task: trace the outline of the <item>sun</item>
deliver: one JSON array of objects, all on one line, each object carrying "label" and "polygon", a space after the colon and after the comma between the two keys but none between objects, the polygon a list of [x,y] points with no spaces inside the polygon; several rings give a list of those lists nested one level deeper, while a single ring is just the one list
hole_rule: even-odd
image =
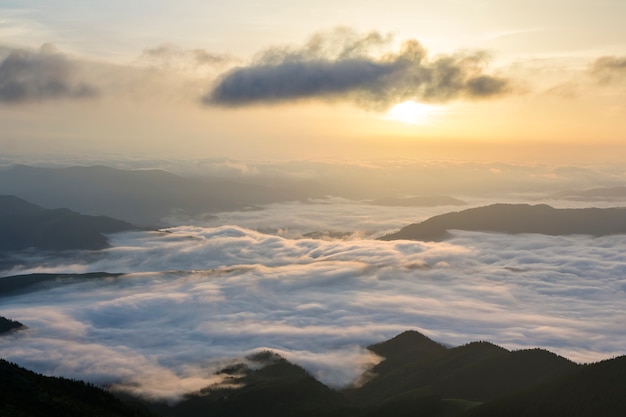
[{"label": "sun", "polygon": [[385,114],[385,119],[411,124],[425,124],[437,111],[436,107],[434,106],[409,100],[395,105]]}]

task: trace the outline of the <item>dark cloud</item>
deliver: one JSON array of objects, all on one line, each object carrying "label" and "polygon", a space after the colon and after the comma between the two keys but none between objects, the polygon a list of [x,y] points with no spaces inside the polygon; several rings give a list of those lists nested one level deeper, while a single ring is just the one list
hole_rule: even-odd
[{"label": "dark cloud", "polygon": [[606,57],[601,57],[594,61],[591,67],[591,73],[600,83],[607,83],[619,80],[626,80],[626,56],[619,57],[615,56],[604,56]]},{"label": "dark cloud", "polygon": [[467,84],[468,91],[469,91],[471,96],[478,97],[488,97],[499,94],[507,88],[507,81],[504,79],[483,75],[468,79]]},{"label": "dark cloud", "polygon": [[89,85],[75,80],[75,64],[49,44],[45,44],[38,51],[18,50],[10,50],[0,63],[0,102],[11,103],[17,103],[50,99],[75,98],[84,98],[96,95],[96,89]]},{"label": "dark cloud", "polygon": [[458,98],[475,99],[494,97],[510,91],[510,81],[505,78],[485,74],[488,58],[484,52],[461,53],[430,58],[425,48],[416,40],[407,40],[397,52],[391,50],[392,38],[376,32],[360,35],[348,29],[339,29],[332,32],[313,36],[305,46],[297,49],[273,48],[262,53],[249,65],[233,69],[223,75],[211,91],[202,98],[207,105],[238,106],[260,103],[273,103],[310,98],[317,98],[329,100],[342,99],[352,100],[365,107],[384,108],[401,101],[410,100],[433,102],[444,102]]}]

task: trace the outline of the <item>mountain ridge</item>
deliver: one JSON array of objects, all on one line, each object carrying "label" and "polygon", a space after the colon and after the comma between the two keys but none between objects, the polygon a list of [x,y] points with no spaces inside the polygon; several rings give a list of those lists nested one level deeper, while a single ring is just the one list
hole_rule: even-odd
[{"label": "mountain ridge", "polygon": [[105,216],[90,216],[77,213],[65,208],[55,209],[47,209],[12,195],[0,195],[0,255],[4,252],[20,251],[31,248],[42,250],[57,251],[81,249],[88,250],[97,250],[106,248],[110,245],[105,234],[140,229],[130,223]]},{"label": "mountain ridge", "polygon": [[63,378],[45,376],[28,370],[17,365],[0,358],[0,415],[10,417],[37,417],[42,415],[57,417],[81,417],[85,416],[104,417],[149,417],[153,415],[142,407],[125,403],[109,392],[85,382]]},{"label": "mountain ridge", "polygon": [[[207,387],[197,392],[188,394],[178,403],[171,405],[123,396],[161,416],[193,417],[207,415],[218,417],[269,416],[381,417],[390,416],[459,417],[573,415],[588,417],[599,415],[612,416],[611,411],[626,409],[626,355],[592,364],[576,364],[551,352],[541,349],[508,350],[486,341],[471,342],[457,347],[446,347],[416,331],[406,331],[391,339],[369,346],[370,351],[388,355],[373,370],[377,375],[362,386],[341,390],[333,390],[316,380],[302,368],[270,351],[260,351],[217,372],[225,377],[225,385]],[[0,396],[12,395],[12,377],[0,361],[1,380],[9,387]],[[576,414],[548,414],[555,411],[571,410],[570,403],[576,404]],[[508,413],[517,406],[529,413]],[[36,416],[25,412],[20,416]]]},{"label": "mountain ridge", "polygon": [[102,165],[53,168],[35,167],[27,165],[15,165],[0,171],[0,194],[11,194],[46,207],[64,207],[90,215],[104,215],[117,218],[142,226],[164,226],[163,219],[172,215],[198,215],[212,212],[245,209],[250,206],[281,201],[294,200],[301,196],[291,191],[248,184],[227,179],[215,178],[186,178],[163,170],[151,169],[123,170]]},{"label": "mountain ridge", "polygon": [[435,241],[444,240],[452,236],[450,230],[493,232],[512,234],[533,233],[549,235],[564,235],[583,234],[595,236],[602,236],[620,234],[626,234],[626,208],[622,207],[607,208],[557,209],[545,204],[530,205],[526,204],[508,204],[499,203],[491,205],[438,215],[430,218],[420,223],[415,223],[404,227],[397,232],[380,237],[379,240],[412,240]]},{"label": "mountain ridge", "polygon": [[322,199],[331,195],[360,201],[364,204],[388,206],[416,206],[460,205],[465,203],[449,196],[424,196],[405,198],[388,197],[370,200],[374,197],[386,196],[389,190],[365,191],[346,184],[340,186],[334,181],[319,182],[311,179],[268,176],[264,177],[232,178],[213,175],[202,177],[187,177],[158,169],[119,169],[102,165],[57,167],[38,167],[22,164],[17,164],[0,170],[0,194],[11,194],[45,207],[65,207],[88,215],[105,215],[121,219],[140,226],[170,226],[176,222],[171,219],[195,217],[208,217],[224,211],[246,210],[268,204],[313,199]]}]

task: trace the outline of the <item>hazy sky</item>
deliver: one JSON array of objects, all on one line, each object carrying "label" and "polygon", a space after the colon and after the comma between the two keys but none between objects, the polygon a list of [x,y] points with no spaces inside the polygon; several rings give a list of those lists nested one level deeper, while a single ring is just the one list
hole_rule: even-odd
[{"label": "hazy sky", "polygon": [[315,158],[419,158],[502,160],[605,161],[619,162],[626,150],[626,5],[625,1],[467,1],[447,0],[434,3],[419,0],[294,2],[281,0],[213,2],[189,0],[118,1],[0,0],[0,153],[22,155],[38,152],[97,155],[298,159]]}]

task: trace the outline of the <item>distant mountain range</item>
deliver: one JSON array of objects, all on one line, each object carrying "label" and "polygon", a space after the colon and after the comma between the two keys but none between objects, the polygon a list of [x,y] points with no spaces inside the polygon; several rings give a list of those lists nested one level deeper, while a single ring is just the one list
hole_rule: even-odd
[{"label": "distant mountain range", "polygon": [[373,205],[384,206],[421,207],[427,207],[444,206],[448,205],[453,206],[459,206],[467,204],[463,201],[449,196],[415,196],[417,197],[397,198],[382,198],[374,200],[369,200],[365,202]]},{"label": "distant mountain range", "polygon": [[55,251],[79,249],[94,250],[106,248],[109,244],[105,234],[138,229],[130,223],[103,216],[92,216],[82,215],[67,209],[48,209],[32,204],[17,197],[8,195],[0,195],[0,257],[4,252],[17,251],[32,248],[42,250]]},{"label": "distant mountain range", "polygon": [[[311,198],[322,198],[329,195],[351,198],[364,199],[364,191],[303,180],[257,179],[257,183],[247,183],[242,180],[237,181],[219,177],[187,178],[161,170],[124,170],[101,166],[78,166],[62,168],[50,168],[15,165],[0,171],[0,194],[14,195],[47,208],[65,207],[84,214],[109,216],[142,226],[170,226],[166,219],[172,216],[185,217],[208,216],[221,211],[244,210],[254,209],[261,205],[290,201],[301,201]],[[464,203],[451,197],[440,196],[434,197],[425,196],[402,199],[392,198],[368,201],[372,204],[398,206],[458,205]]]},{"label": "distant mountain range", "polygon": [[64,409],[75,403],[76,408],[99,416],[145,415],[147,410],[158,416],[192,417],[209,415],[216,417],[241,417],[253,415],[258,417],[317,416],[340,417],[418,416],[429,417],[567,416],[589,417],[622,416],[626,407],[626,356],[586,365],[580,365],[542,349],[510,351],[487,342],[475,342],[449,349],[415,331],[408,331],[368,349],[385,358],[368,373],[368,378],[362,386],[341,390],[334,390],[322,384],[300,367],[271,352],[260,352],[219,371],[227,383],[188,394],[177,404],[157,403],[121,395],[134,404],[136,414],[123,414],[129,406],[82,382],[40,376],[0,360],[0,415],[38,416],[37,412],[47,408],[47,415],[77,415],[63,413]]},{"label": "distant mountain range", "polygon": [[110,216],[143,226],[161,226],[163,218],[174,214],[189,215],[197,215],[220,211],[245,209],[255,205],[306,198],[307,194],[297,192],[297,188],[286,190],[236,182],[231,180],[214,178],[210,179],[186,178],[161,170],[123,170],[102,166],[55,168],[46,168],[23,165],[16,165],[0,171],[0,194],[9,194],[18,196],[39,205],[50,208],[65,207],[85,214]]},{"label": "distant mountain range", "polygon": [[570,190],[561,192],[554,195],[553,198],[576,201],[624,201],[626,198],[626,186],[616,186],[614,187],[598,187],[582,190]]},{"label": "distant mountain range", "polygon": [[88,273],[74,274],[38,273],[0,277],[0,298],[41,290],[42,286],[49,285],[57,286],[74,282],[78,280],[84,281],[119,277],[123,275],[119,273],[93,272]]},{"label": "distant mountain range", "polygon": [[451,237],[450,230],[456,230],[494,232],[514,234],[527,233],[535,233],[549,235],[561,235],[584,234],[595,236],[622,234],[626,233],[626,208],[610,208],[556,209],[544,204],[535,205],[521,204],[495,204],[487,206],[435,216],[420,223],[408,225],[397,232],[381,237],[380,240],[396,240],[401,239],[431,241],[442,240]]}]

